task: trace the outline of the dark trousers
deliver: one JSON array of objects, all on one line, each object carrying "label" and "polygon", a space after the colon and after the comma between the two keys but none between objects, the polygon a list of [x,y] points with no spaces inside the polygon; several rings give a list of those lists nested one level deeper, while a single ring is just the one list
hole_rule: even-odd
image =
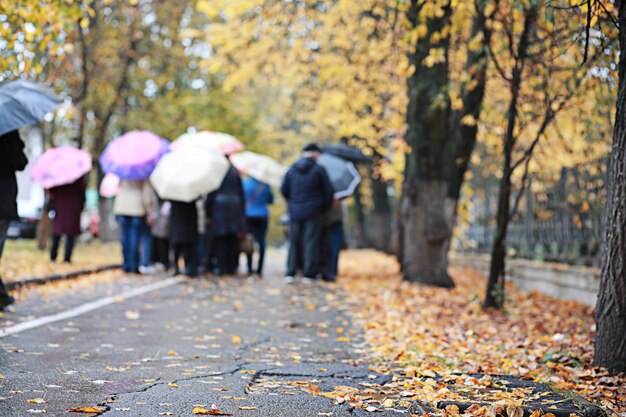
[{"label": "dark trousers", "polygon": [[[256,272],[260,275],[262,274],[266,244],[266,237],[268,226],[268,218],[247,218],[246,222],[247,228],[247,233],[252,234],[259,247],[259,255],[258,266]],[[253,273],[253,252],[252,252],[246,254],[247,258],[248,273]]]},{"label": "dark trousers", "polygon": [[[64,262],[71,262],[71,257],[73,252],[75,240],[75,236],[70,236],[66,235],[65,243]],[[57,257],[60,242],[62,235],[52,235],[52,242],[50,254],[50,259],[55,262]]]},{"label": "dark trousers", "polygon": [[290,244],[288,258],[287,275],[294,276],[301,266],[304,277],[315,278],[319,272],[319,259],[320,239],[322,223],[320,215],[316,217],[304,220],[290,222]]},{"label": "dark trousers", "polygon": [[170,262],[169,252],[170,248],[169,239],[165,238],[153,237],[153,254],[155,263],[160,263],[164,265],[166,269],[169,268]]},{"label": "dark trousers", "polygon": [[[1,259],[5,242],[7,237],[8,229],[11,220],[6,218],[0,218],[0,259]],[[7,289],[4,284],[0,277],[0,309],[12,303],[12,299],[9,294]]]},{"label": "dark trousers", "polygon": [[234,274],[237,272],[239,260],[239,242],[236,234],[230,234],[223,236],[215,236],[214,240],[216,260],[216,270],[217,274],[222,275],[226,274],[229,275]]},{"label": "dark trousers", "polygon": [[178,274],[179,272],[179,259],[182,257],[184,260],[185,269],[184,271],[186,275],[191,276],[195,276],[197,266],[196,262],[197,254],[197,243],[174,243],[172,244],[174,255],[174,261],[173,265],[175,273]]}]

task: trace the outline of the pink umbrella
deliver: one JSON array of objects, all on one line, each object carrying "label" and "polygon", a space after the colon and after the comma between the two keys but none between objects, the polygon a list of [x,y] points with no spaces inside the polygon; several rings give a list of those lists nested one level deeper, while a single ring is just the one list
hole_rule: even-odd
[{"label": "pink umbrella", "polygon": [[107,173],[104,177],[100,185],[99,190],[101,196],[106,198],[110,198],[114,197],[119,193],[120,183],[120,178],[116,175],[112,173]]},{"label": "pink umbrella", "polygon": [[92,158],[87,152],[73,147],[60,147],[49,149],[35,162],[31,169],[31,178],[36,181],[41,183],[45,189],[73,183],[87,173],[92,169]]},{"label": "pink umbrella", "polygon": [[164,139],[148,131],[131,131],[115,139],[106,147],[99,160],[103,170],[106,173],[114,173],[121,179],[134,179],[139,180],[148,178],[163,154],[167,152],[169,143]]}]

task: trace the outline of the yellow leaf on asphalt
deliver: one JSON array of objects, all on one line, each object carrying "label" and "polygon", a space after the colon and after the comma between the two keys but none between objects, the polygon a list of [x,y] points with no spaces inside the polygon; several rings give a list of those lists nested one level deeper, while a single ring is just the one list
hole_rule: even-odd
[{"label": "yellow leaf on asphalt", "polygon": [[39,404],[46,403],[46,401],[42,398],[36,398],[32,399],[28,399],[27,402],[30,403]]},{"label": "yellow leaf on asphalt", "polygon": [[3,379],[5,379],[5,376],[4,375],[0,375],[0,380]]},{"label": "yellow leaf on asphalt", "polygon": [[168,382],[168,387],[173,388],[179,388],[179,386],[175,383],[170,382],[169,384]]},{"label": "yellow leaf on asphalt", "polygon": [[246,411],[250,411],[258,409],[257,408],[253,406],[238,406],[238,409]]},{"label": "yellow leaf on asphalt", "polygon": [[240,337],[235,335],[233,335],[232,338],[232,342],[235,344],[241,344],[242,341]]},{"label": "yellow leaf on asphalt", "polygon": [[346,343],[350,341],[350,338],[346,337],[340,337],[336,340],[339,342],[341,342]]},{"label": "yellow leaf on asphalt", "polygon": [[70,408],[67,410],[68,412],[81,413],[100,413],[106,410],[106,409],[102,407],[92,406],[82,406],[84,407]]},{"label": "yellow leaf on asphalt", "polygon": [[172,350],[170,350],[169,352],[168,350],[168,355],[171,356],[175,356],[176,354],[176,352]]}]

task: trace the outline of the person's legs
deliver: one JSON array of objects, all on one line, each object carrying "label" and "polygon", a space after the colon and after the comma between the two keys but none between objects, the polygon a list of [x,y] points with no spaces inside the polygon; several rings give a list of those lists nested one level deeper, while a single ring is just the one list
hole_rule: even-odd
[{"label": "person's legs", "polygon": [[[0,310],[7,306],[14,303],[15,301],[13,297],[9,295],[8,291],[1,278],[0,279]],[[0,259],[1,259],[5,242],[7,237],[8,229],[10,223],[10,219],[0,218]]]},{"label": "person's legs", "polygon": [[64,256],[64,262],[70,263],[74,247],[75,241],[75,236],[70,236],[66,235],[65,249]]},{"label": "person's legs", "polygon": [[[258,220],[260,219],[254,218],[246,218],[246,232],[254,237],[254,241],[258,241]],[[253,273],[253,261],[254,247],[252,251],[246,253],[248,271],[249,275]]]},{"label": "person's legs", "polygon": [[232,235],[231,238],[231,274],[238,274],[240,255],[240,248],[239,239],[237,235]]},{"label": "person's legs", "polygon": [[51,261],[56,261],[58,254],[58,248],[60,243],[61,235],[53,235],[52,237],[52,241],[50,253],[50,257]]},{"label": "person's legs", "polygon": [[330,249],[330,268],[328,276],[329,280],[335,280],[338,270],[338,262],[339,256],[343,242],[343,226],[341,222],[336,222],[329,226],[328,245]]},{"label": "person's legs", "polygon": [[316,277],[319,271],[319,261],[320,239],[322,223],[320,215],[303,222],[302,242],[303,248],[303,273],[305,277],[314,278]]},{"label": "person's legs", "polygon": [[139,273],[139,247],[141,238],[142,228],[144,221],[143,217],[135,216],[130,216],[130,229],[128,235],[128,242],[129,250],[128,248],[129,259],[128,264],[129,272],[134,273]]},{"label": "person's legs", "polygon": [[206,235],[203,233],[198,235],[198,241],[195,248],[196,253],[195,255],[195,259],[196,268],[201,268],[202,271],[204,271],[206,267]]},{"label": "person's legs", "polygon": [[289,247],[287,269],[286,276],[295,276],[299,267],[303,264],[301,263],[302,255],[302,234],[303,222],[299,221],[291,221],[289,229]]},{"label": "person's legs", "polygon": [[258,235],[255,237],[259,245],[259,257],[257,270],[256,272],[260,275],[262,275],[266,245],[266,238],[268,226],[268,218],[261,218],[259,224]]},{"label": "person's legs", "polygon": [[143,267],[148,267],[150,264],[152,248],[152,238],[150,228],[144,218],[139,217],[140,221],[139,232],[139,236],[141,244],[141,254],[140,265]]},{"label": "person's legs", "polygon": [[172,244],[173,252],[173,270],[175,275],[179,275],[180,273],[179,260],[181,256],[182,253],[182,249],[181,244],[177,243],[173,243],[175,244]]},{"label": "person's legs", "polygon": [[130,217],[126,216],[118,215],[117,220],[120,227],[120,242],[122,247],[123,263],[123,272],[130,272],[129,262],[130,258],[130,248],[129,244],[130,238]]},{"label": "person's legs", "polygon": [[198,248],[197,243],[186,243],[183,247],[185,267],[185,274],[190,277],[194,277],[197,272],[197,263],[196,259],[197,259]]}]

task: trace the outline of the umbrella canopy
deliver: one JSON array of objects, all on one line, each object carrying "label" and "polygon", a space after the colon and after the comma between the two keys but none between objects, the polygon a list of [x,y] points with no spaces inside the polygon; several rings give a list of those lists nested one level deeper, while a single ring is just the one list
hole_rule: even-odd
[{"label": "umbrella canopy", "polygon": [[99,188],[99,192],[102,197],[109,198],[115,197],[119,193],[120,185],[120,178],[116,175],[112,173],[107,173],[104,177],[101,183]]},{"label": "umbrella canopy", "polygon": [[279,187],[286,172],[286,168],[273,159],[267,156],[248,151],[232,154],[230,157],[232,164],[240,171],[258,180],[259,181]]},{"label": "umbrella canopy", "polygon": [[73,147],[59,147],[49,149],[35,162],[31,169],[31,178],[36,181],[41,183],[45,189],[73,183],[91,170],[92,166],[92,158],[87,152]]},{"label": "umbrella canopy", "polygon": [[100,157],[99,161],[104,172],[116,174],[121,179],[142,180],[148,178],[154,169],[157,163],[160,159],[168,150],[168,141],[148,131],[131,131],[113,140],[105,149]]},{"label": "umbrella canopy", "polygon": [[334,197],[340,199],[348,197],[353,194],[361,180],[361,178],[353,163],[332,155],[326,154],[321,154],[317,161],[326,170],[335,191]]},{"label": "umbrella canopy", "polygon": [[351,162],[358,163],[360,162],[367,163],[371,162],[371,159],[364,154],[361,150],[355,147],[347,145],[343,143],[339,143],[335,144],[325,144],[321,146],[322,152],[336,156]]},{"label": "umbrella canopy", "polygon": [[41,122],[46,114],[55,109],[62,101],[54,92],[51,88],[41,84],[26,80],[14,80],[0,83],[0,135],[19,128],[26,125],[35,124]]},{"label": "umbrella canopy", "polygon": [[182,149],[164,155],[157,165],[150,177],[150,182],[161,199],[186,202],[190,202],[198,198],[203,194],[218,190],[230,166],[225,156],[218,152],[205,149],[195,149]]},{"label": "umbrella canopy", "polygon": [[231,135],[224,133],[208,131],[200,131],[202,132],[188,133],[182,135],[170,145],[170,150],[176,150],[189,147],[196,148],[207,148],[211,150],[217,150],[228,156],[233,153],[243,151],[245,148],[241,142]]}]

